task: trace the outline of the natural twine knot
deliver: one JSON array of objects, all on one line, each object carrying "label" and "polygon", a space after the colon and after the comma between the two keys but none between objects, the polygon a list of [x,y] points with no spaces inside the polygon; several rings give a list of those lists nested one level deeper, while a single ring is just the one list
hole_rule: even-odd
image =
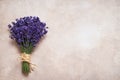
[{"label": "natural twine knot", "polygon": [[20,56],[21,61],[23,62],[24,61],[29,63],[30,65],[30,71],[33,71],[36,66],[36,65],[30,62],[31,60],[31,55],[30,54],[22,53]]},{"label": "natural twine knot", "polygon": [[31,59],[31,58],[30,54],[22,53],[20,57],[22,62],[23,61],[30,63]]}]

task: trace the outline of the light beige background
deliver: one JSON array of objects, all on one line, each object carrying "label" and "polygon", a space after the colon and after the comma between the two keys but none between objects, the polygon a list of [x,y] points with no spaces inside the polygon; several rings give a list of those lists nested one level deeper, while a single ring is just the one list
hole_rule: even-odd
[{"label": "light beige background", "polygon": [[[0,80],[120,80],[120,1],[118,0],[0,0]],[[46,37],[40,43],[36,48],[32,55],[32,63],[36,63],[37,67],[34,72],[33,72],[27,77],[23,76],[21,72],[21,63],[16,59],[18,58],[20,54],[19,50],[11,39],[9,39],[9,33],[7,30],[7,25],[11,22],[20,17],[24,17],[25,16],[39,16],[41,20],[41,21],[46,22],[48,27],[49,27],[49,31]]]}]

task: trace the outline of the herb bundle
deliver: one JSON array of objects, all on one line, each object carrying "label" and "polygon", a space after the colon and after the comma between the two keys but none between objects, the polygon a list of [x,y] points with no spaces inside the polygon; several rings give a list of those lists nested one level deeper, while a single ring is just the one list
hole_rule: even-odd
[{"label": "herb bundle", "polygon": [[40,17],[27,16],[29,17],[24,17],[19,19],[15,19],[17,20],[11,24],[8,25],[10,33],[10,38],[14,40],[18,45],[22,53],[21,54],[22,67],[22,71],[23,73],[28,75],[31,70],[30,65],[31,64],[30,61],[30,55],[32,52],[32,51],[36,45],[47,32],[47,30],[46,23],[41,22],[39,18]]}]

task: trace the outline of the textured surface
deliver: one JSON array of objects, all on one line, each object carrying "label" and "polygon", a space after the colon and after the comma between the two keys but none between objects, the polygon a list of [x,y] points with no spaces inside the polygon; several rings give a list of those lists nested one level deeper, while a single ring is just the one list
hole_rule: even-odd
[{"label": "textured surface", "polygon": [[[0,56],[0,80],[120,80],[120,22],[120,1],[118,0],[0,0]],[[49,31],[47,35],[40,43],[36,48],[32,55],[32,62],[36,64],[38,66],[37,67],[34,72],[33,72],[27,77],[23,76],[21,72],[21,65],[19,60],[17,60],[20,54],[19,50],[16,45],[13,41],[9,39],[9,33],[7,30],[7,26],[10,22],[15,20],[17,18],[25,16],[30,16],[28,15],[39,16],[42,21],[47,23],[48,28],[49,26]]]}]

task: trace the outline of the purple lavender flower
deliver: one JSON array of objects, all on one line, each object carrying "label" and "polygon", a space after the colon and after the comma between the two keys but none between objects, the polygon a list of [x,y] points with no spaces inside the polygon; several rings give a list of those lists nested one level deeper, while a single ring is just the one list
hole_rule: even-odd
[{"label": "purple lavender flower", "polygon": [[[46,23],[41,22],[38,17],[34,17],[30,16],[29,17],[25,17],[18,19],[17,18],[15,22],[12,22],[12,25],[9,24],[8,26],[10,31],[10,35],[11,39],[15,40],[19,46],[21,51],[26,54],[31,54],[31,53],[33,49],[40,40],[47,32],[47,30]],[[30,63],[24,60],[22,63],[22,71],[24,74],[28,74],[29,73],[31,69],[30,68]]]},{"label": "purple lavender flower", "polygon": [[[46,28],[47,30],[46,23],[41,22],[39,19],[39,17],[35,17],[29,16],[27,17],[25,17],[18,19],[17,18],[15,22],[12,22],[12,25],[9,24],[8,26],[11,34],[10,35],[11,39],[15,40],[20,47],[28,49],[29,48],[31,47],[29,46],[36,46],[36,45],[39,41],[47,32]],[[24,52],[26,51],[24,50],[23,50]]]}]

